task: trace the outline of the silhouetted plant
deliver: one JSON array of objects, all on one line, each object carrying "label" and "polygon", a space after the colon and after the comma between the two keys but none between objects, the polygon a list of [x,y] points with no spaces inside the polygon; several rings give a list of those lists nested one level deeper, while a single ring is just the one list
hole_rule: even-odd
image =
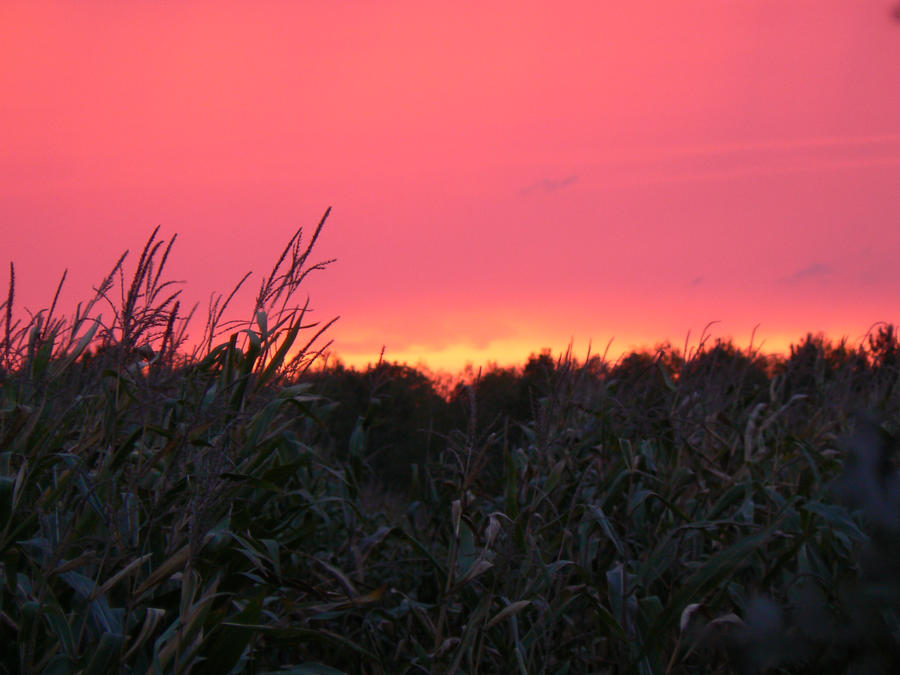
[{"label": "silhouetted plant", "polygon": [[[744,619],[728,640],[739,672],[756,673],[776,667],[787,668],[792,672],[843,673],[895,673],[900,665],[900,638],[897,633],[897,613],[900,603],[900,481],[895,463],[897,440],[870,417],[861,417],[855,432],[844,441],[848,458],[841,476],[834,483],[833,493],[845,506],[827,502],[809,502],[805,509],[819,518],[806,540],[784,588],[776,590],[774,597],[757,596],[748,602]],[[819,552],[813,557],[807,547],[815,541]]]},{"label": "silhouetted plant", "polygon": [[[252,324],[241,324],[248,346],[238,349],[235,333],[228,342],[190,355],[176,355],[188,317],[179,314],[178,293],[161,277],[172,243],[157,242],[155,230],[144,248],[130,283],[125,282],[122,256],[85,306],[79,304],[70,320],[55,317],[57,293],[50,308],[18,323],[14,319],[14,271],[7,296],[0,406],[0,662],[5,672],[226,671],[255,659],[252,646],[262,617],[257,582],[246,575],[257,569],[251,555],[259,540],[279,531],[269,516],[286,506],[278,486],[302,485],[312,501],[322,475],[303,480],[313,454],[292,434],[293,416],[312,401],[288,379],[311,354],[290,352],[301,330],[317,328],[303,323],[305,309],[286,305],[306,262],[296,246],[288,260],[292,273],[265,286],[273,291],[256,308]],[[113,317],[105,322],[95,309],[105,303]],[[269,326],[269,301],[282,300]],[[119,281],[119,302],[113,298],[116,277]]]}]

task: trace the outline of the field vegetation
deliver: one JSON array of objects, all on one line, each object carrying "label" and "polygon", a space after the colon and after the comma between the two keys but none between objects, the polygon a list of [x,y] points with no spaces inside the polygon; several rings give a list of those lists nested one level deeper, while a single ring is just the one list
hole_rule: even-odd
[{"label": "field vegetation", "polygon": [[16,313],[14,268],[0,313],[0,671],[8,673],[473,673],[898,672],[900,661],[900,489],[894,460],[900,415],[900,342],[893,325],[876,325],[860,346],[808,334],[781,358],[703,338],[688,354],[667,346],[611,361],[536,354],[521,369],[492,369],[443,388],[413,368],[381,362],[363,373],[337,365],[313,369],[331,322],[312,322],[308,304],[294,303],[307,276],[328,266],[309,258],[325,218],[306,241],[298,230],[263,283],[245,322],[226,321],[234,293],[211,302],[202,339],[186,340],[191,314],[180,306],[180,289],[162,275],[172,244],[152,235],[127,278],[124,255],[85,303],[63,318],[55,305],[23,319]]}]

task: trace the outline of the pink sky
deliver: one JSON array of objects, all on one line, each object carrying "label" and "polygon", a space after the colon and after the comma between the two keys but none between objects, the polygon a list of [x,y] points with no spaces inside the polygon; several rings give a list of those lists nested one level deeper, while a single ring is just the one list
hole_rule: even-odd
[{"label": "pink sky", "polygon": [[669,339],[678,346],[716,320],[715,333],[745,344],[753,328],[769,349],[779,349],[810,331],[858,341],[874,321],[900,322],[900,25],[883,0],[704,0],[604,2],[243,2],[7,2],[0,4],[0,264],[16,262],[19,302],[35,310],[48,304],[61,271],[69,267],[68,299],[83,299],[126,247],[135,252],[158,223],[163,237],[179,233],[170,273],[187,281],[185,296],[203,302],[212,291],[227,291],[246,271],[265,272],[297,225],[312,229],[328,205],[334,206],[317,253],[339,261],[309,286],[313,304],[321,318],[343,317],[331,331],[335,351],[348,363],[365,366],[385,345],[387,358],[456,371],[467,362],[519,363],[543,347],[601,351],[615,337],[611,354]]}]

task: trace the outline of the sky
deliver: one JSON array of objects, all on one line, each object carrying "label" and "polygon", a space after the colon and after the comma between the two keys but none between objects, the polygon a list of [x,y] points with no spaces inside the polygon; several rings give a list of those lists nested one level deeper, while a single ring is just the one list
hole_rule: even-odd
[{"label": "sky", "polygon": [[335,357],[360,368],[379,357],[456,373],[466,364],[519,364],[543,348],[619,355],[634,348],[695,343],[709,322],[715,335],[780,351],[810,332],[859,342],[876,321],[900,322],[900,9],[886,0],[471,1],[349,0],[318,2],[140,0],[61,2],[0,0],[0,269],[15,262],[18,307],[46,308],[64,268],[69,270],[63,300],[84,300],[125,248],[135,257],[155,226],[165,238],[178,235],[169,266],[170,277],[185,280],[184,297],[204,305],[212,292],[228,292],[248,270],[256,274],[250,292],[237,298],[250,314],[253,291],[298,226],[310,234],[327,207],[333,208],[314,253],[338,261],[311,279],[307,288],[316,319],[341,318],[329,332]]}]

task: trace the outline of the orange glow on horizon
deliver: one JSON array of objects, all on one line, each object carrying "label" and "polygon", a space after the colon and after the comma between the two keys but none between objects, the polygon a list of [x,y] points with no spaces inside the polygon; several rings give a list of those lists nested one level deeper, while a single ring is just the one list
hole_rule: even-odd
[{"label": "orange glow on horizon", "polygon": [[[488,370],[492,368],[519,368],[524,366],[531,357],[548,350],[553,358],[557,359],[569,352],[581,364],[589,358],[599,357],[612,364],[634,352],[655,352],[662,348],[676,351],[681,354],[692,353],[698,348],[700,336],[690,335],[680,341],[651,338],[613,339],[601,345],[587,341],[545,345],[538,347],[527,341],[509,341],[499,340],[482,347],[460,344],[449,345],[439,350],[414,345],[399,351],[384,350],[383,362],[410,366],[429,374],[443,374],[456,378],[468,371]],[[731,343],[739,349],[768,356],[789,357],[792,346],[800,345],[807,335],[773,335],[763,338],[757,334],[751,343],[750,334],[734,336],[712,331],[706,337],[705,345],[708,349],[719,339]],[[377,364],[381,353],[341,353],[328,351],[326,361],[317,365],[341,363],[346,367],[363,371]],[[851,330],[824,335],[825,339],[835,344],[844,339],[852,349],[865,342],[865,336]],[[813,331],[814,336],[821,334]]]}]

